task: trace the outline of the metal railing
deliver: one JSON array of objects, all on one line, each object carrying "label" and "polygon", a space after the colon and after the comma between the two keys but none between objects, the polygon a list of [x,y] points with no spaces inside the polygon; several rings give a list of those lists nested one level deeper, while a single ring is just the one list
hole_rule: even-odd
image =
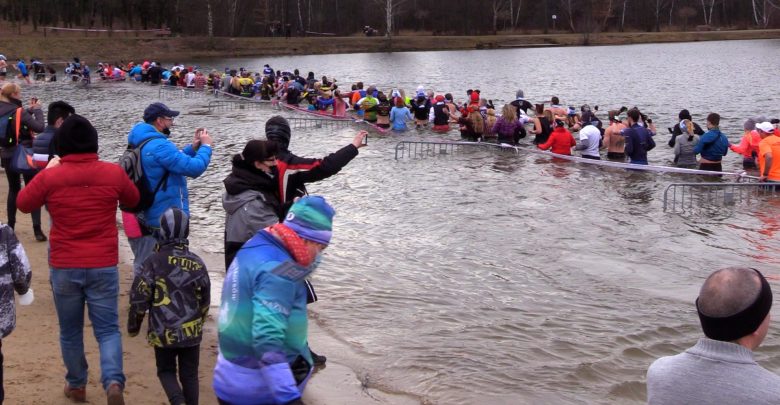
[{"label": "metal railing", "polygon": [[501,152],[519,154],[518,149],[513,147],[507,147],[497,144],[482,142],[459,142],[437,141],[400,141],[395,148],[395,159],[404,158],[421,158],[453,155],[464,150],[483,149],[491,149]]},{"label": "metal railing", "polygon": [[322,128],[333,129],[343,128],[351,125],[355,122],[351,120],[338,120],[323,118],[310,118],[288,117],[287,120],[293,129],[318,129]]},{"label": "metal railing", "polygon": [[703,182],[697,183],[673,183],[666,187],[664,194],[663,211],[673,213],[685,213],[701,208],[709,208],[749,203],[767,198],[780,196],[780,184],[755,182],[753,178],[745,178],[744,182],[710,183]]},{"label": "metal railing", "polygon": [[160,85],[158,92],[158,98],[162,100],[185,99],[191,99],[209,97],[213,96],[213,90],[203,89],[191,89],[189,88]]},{"label": "metal railing", "polygon": [[271,108],[271,101],[262,101],[247,99],[243,100],[237,99],[223,99],[221,100],[214,100],[209,102],[208,107],[209,113],[216,112],[222,112],[238,110],[256,110]]}]

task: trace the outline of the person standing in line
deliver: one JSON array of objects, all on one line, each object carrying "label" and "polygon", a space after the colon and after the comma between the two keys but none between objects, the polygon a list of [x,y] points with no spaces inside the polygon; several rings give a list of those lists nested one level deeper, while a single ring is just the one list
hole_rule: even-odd
[{"label": "person standing in line", "polygon": [[135,337],[139,332],[146,312],[149,312],[148,342],[154,348],[158,377],[171,405],[199,405],[199,389],[198,374],[200,345],[203,327],[210,305],[210,282],[206,267],[201,258],[189,250],[189,216],[177,208],[168,208],[160,218],[160,229],[156,236],[158,240],[158,250],[145,261],[130,290],[130,307],[127,325],[128,334]]},{"label": "person standing in line", "polygon": [[576,141],[570,132],[566,129],[564,121],[556,118],[553,122],[553,130],[546,142],[545,142],[536,146],[542,150],[550,150],[553,154],[567,155],[571,155],[571,148],[576,146]]},{"label": "person standing in line", "polygon": [[30,288],[32,275],[29,260],[23,247],[16,237],[12,228],[5,224],[0,224],[0,245],[2,249],[0,256],[0,405],[4,402],[3,369],[2,340],[12,333],[16,325],[16,318],[14,292],[20,295],[19,300],[21,305],[28,305],[32,303],[34,291]]},{"label": "person standing in line", "polygon": [[726,136],[719,130],[720,116],[716,113],[710,113],[707,118],[707,126],[708,130],[705,134],[701,136],[699,142],[694,149],[694,153],[702,155],[699,162],[699,170],[713,171],[718,172],[722,172],[722,159],[728,152],[730,144]]},{"label": "person standing in line", "polygon": [[697,166],[696,155],[693,150],[699,141],[699,136],[695,134],[695,128],[690,120],[686,119],[679,124],[681,136],[677,137],[674,147],[674,162],[677,167],[696,169]]},{"label": "person standing in line", "polygon": [[128,136],[128,145],[136,147],[147,141],[142,150],[141,164],[147,181],[146,187],[152,191],[157,190],[151,207],[136,215],[144,235],[137,242],[134,259],[134,271],[137,271],[148,256],[152,254],[156,241],[152,234],[160,227],[159,218],[166,209],[173,207],[179,208],[189,215],[189,206],[188,189],[186,177],[196,178],[205,172],[209,164],[212,153],[212,138],[206,130],[196,130],[192,143],[180,151],[169,138],[175,118],[179,115],[178,111],[170,110],[165,104],[157,102],[151,104],[144,110],[143,121],[132,128]]},{"label": "person standing in line", "polygon": [[[679,122],[686,120],[690,121],[694,127],[692,134],[700,137],[704,132],[698,124],[693,121],[691,114],[687,109],[684,109],[679,112],[678,117]],[[671,136],[670,140],[668,142],[668,147],[674,147],[676,140],[677,136],[682,135],[681,127],[678,125],[674,127],[669,129]]]},{"label": "person standing in line", "polygon": [[[17,142],[28,148],[33,146],[33,132],[38,133],[43,132],[45,128],[41,106],[36,98],[32,98],[29,108],[21,110],[21,124],[18,133],[15,128],[2,135],[4,145],[0,151],[0,164],[5,170],[5,174],[8,182],[7,211],[7,223],[12,229],[16,226],[17,196],[22,187],[22,178],[27,185],[33,180],[35,174],[21,173],[11,170],[11,160],[17,147]],[[21,87],[15,83],[5,83],[0,90],[0,117],[7,117],[14,114],[22,106],[21,97]],[[44,242],[47,238],[41,229],[41,213],[39,209],[31,212],[34,235],[37,241]]]},{"label": "person standing in line", "polygon": [[632,108],[628,113],[628,127],[621,132],[625,139],[625,153],[629,158],[631,164],[648,165],[647,152],[653,149],[656,145],[652,137],[652,133],[645,127],[640,124],[641,114],[638,109]]},{"label": "person standing in line", "polygon": [[757,364],[752,352],[763,343],[769,329],[771,308],[773,297],[770,285],[758,270],[739,267],[730,267],[712,273],[706,280],[700,290],[696,303],[700,324],[704,334],[693,347],[680,354],[660,358],[652,363],[647,372],[647,404],[652,405],[673,404],[780,404],[780,377]]},{"label": "person standing in line", "polygon": [[609,114],[610,125],[605,130],[603,142],[603,147],[607,149],[607,159],[611,161],[624,162],[626,158],[625,151],[625,138],[622,134],[622,130],[627,129],[620,114],[615,111],[610,111]]},{"label": "person standing in line", "polygon": [[18,195],[18,207],[23,212],[29,212],[46,205],[52,220],[51,241],[49,255],[50,279],[60,330],[60,344],[64,363],[67,370],[64,394],[74,402],[85,402],[88,367],[84,351],[83,335],[85,303],[100,352],[101,383],[106,392],[108,405],[124,405],[123,392],[126,378],[123,372],[121,335],[118,317],[119,277],[118,267],[118,233],[116,225],[117,203],[133,208],[138,203],[139,192],[122,168],[113,163],[98,160],[98,133],[89,121],[76,113],[66,119],[56,133],[54,142],[57,155]]},{"label": "person standing in line", "polygon": [[581,151],[581,156],[584,158],[596,160],[601,160],[599,149],[599,145],[601,141],[601,133],[597,127],[593,125],[587,125],[581,129],[579,133],[580,142],[574,149]]},{"label": "person standing in line", "polygon": [[1,83],[6,80],[7,74],[7,66],[8,66],[6,57],[5,56],[0,54],[0,83]]},{"label": "person standing in line", "polygon": [[756,122],[752,119],[747,119],[743,125],[744,132],[739,144],[729,146],[730,150],[743,156],[743,169],[757,169],[756,158],[758,154],[758,149],[761,138],[756,130]]},{"label": "person standing in line", "polygon": [[771,123],[767,122],[756,124],[756,130],[761,138],[758,155],[760,181],[776,183],[780,182],[780,138],[777,134],[777,131]]}]

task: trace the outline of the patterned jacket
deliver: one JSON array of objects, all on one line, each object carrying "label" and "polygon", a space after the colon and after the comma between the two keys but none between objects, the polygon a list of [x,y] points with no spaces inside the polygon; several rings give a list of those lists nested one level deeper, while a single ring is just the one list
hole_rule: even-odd
[{"label": "patterned jacket", "polygon": [[31,282],[31,269],[27,256],[23,247],[16,237],[12,228],[4,224],[0,228],[0,338],[5,338],[14,330],[16,321],[15,310],[14,291],[20,295],[27,293]]},{"label": "patterned jacket", "polygon": [[134,280],[130,293],[130,308],[128,320],[128,333],[134,337],[139,331],[146,311],[149,311],[149,326],[147,338],[151,346],[163,348],[188,347],[199,345],[202,337],[202,328],[210,305],[210,282],[205,264],[198,256],[191,252],[183,241],[178,240],[161,246],[158,251],[146,260]]}]

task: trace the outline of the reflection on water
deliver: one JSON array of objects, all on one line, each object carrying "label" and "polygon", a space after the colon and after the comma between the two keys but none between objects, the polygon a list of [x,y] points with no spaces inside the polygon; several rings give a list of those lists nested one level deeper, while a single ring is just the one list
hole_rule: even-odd
[{"label": "reflection on water", "polygon": [[[635,172],[552,161],[534,154],[464,149],[453,154],[425,159],[392,159],[398,138],[373,136],[368,147],[338,176],[310,186],[309,192],[325,194],[337,209],[333,242],[314,280],[321,300],[312,307],[322,325],[361,354],[352,365],[373,384],[422,395],[433,403],[641,403],[645,396],[645,369],[654,359],[692,346],[699,334],[693,300],[704,277],[713,269],[731,265],[750,265],[773,274],[779,259],[777,203],[760,202],[693,215],[670,215],[662,212],[663,192],[670,182],[696,180],[684,175]],[[736,140],[742,116],[759,112],[777,115],[775,90],[764,86],[776,71],[776,64],[754,56],[777,50],[778,41],[743,42],[400,54],[350,55],[219,61],[223,65],[294,67],[338,77],[342,83],[359,79],[411,89],[419,84],[460,93],[476,85],[500,103],[521,87],[537,101],[555,94],[568,101],[616,106],[638,104],[672,122],[680,108],[688,107],[700,122],[711,109],[723,114],[726,131]],[[215,151],[208,172],[191,182],[192,244],[199,253],[221,254],[224,216],[220,200],[229,160],[249,139],[262,136],[262,126],[273,110],[207,114],[207,100],[170,100],[169,105],[184,112],[176,121],[173,140],[182,145],[190,140],[195,127],[206,127],[215,136]],[[101,136],[101,157],[115,161],[124,149],[127,131],[158,94],[147,87],[119,84],[78,91],[63,83],[25,88],[25,97],[35,95],[47,102],[60,98],[73,102],[79,112],[93,120]],[[294,130],[291,149],[304,156],[321,156],[350,142],[357,128]],[[780,372],[780,345],[772,332],[757,356],[759,363]],[[718,53],[718,64],[679,65],[682,56]],[[666,165],[673,154],[662,141],[649,160]],[[724,164],[728,171],[740,168],[739,157],[729,154]]]}]

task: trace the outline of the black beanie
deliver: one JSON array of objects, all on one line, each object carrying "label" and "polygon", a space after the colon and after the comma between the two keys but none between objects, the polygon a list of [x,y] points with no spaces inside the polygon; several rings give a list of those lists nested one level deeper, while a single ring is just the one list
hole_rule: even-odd
[{"label": "black beanie", "polygon": [[287,150],[291,136],[290,126],[287,120],[281,116],[273,116],[267,121],[265,126],[266,136],[267,140],[272,140],[278,143],[282,150]]},{"label": "black beanie", "polygon": [[62,157],[70,154],[83,153],[97,153],[98,149],[98,136],[97,132],[90,122],[85,118],[77,114],[73,114],[67,118],[57,130],[54,137],[56,154]]},{"label": "black beanie", "polygon": [[690,112],[686,109],[684,109],[679,112],[678,117],[681,121],[686,119],[691,120],[692,120],[692,118]]}]

